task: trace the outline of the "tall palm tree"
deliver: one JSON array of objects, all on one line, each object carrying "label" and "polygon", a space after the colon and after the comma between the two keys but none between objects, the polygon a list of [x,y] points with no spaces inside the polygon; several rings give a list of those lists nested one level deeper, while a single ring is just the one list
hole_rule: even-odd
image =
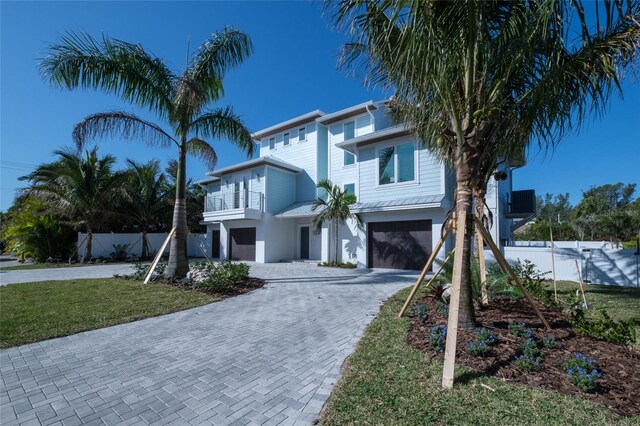
[{"label": "tall palm tree", "polygon": [[354,219],[359,226],[363,225],[361,219],[357,214],[351,212],[350,206],[356,203],[357,199],[355,195],[347,192],[327,179],[323,179],[317,183],[317,188],[324,190],[327,193],[325,198],[321,197],[317,198],[312,207],[312,211],[321,210],[312,218],[312,224],[318,228],[320,228],[324,222],[331,222],[334,227],[334,242],[335,246],[334,257],[334,263],[338,264],[339,234],[339,226],[345,224],[347,219]]},{"label": "tall palm tree", "polygon": [[460,287],[460,325],[467,328],[476,326],[470,282],[470,254],[472,193],[476,190],[481,198],[498,159],[510,158],[535,140],[542,146],[554,146],[567,134],[579,128],[587,116],[605,111],[613,89],[619,89],[623,73],[637,57],[640,37],[638,2],[621,0],[606,1],[602,7],[596,3],[594,18],[588,19],[581,0],[532,2],[464,1],[428,1],[344,0],[337,3],[327,1],[326,7],[333,10],[337,27],[348,29],[354,39],[345,46],[342,65],[364,71],[366,84],[394,89],[393,109],[398,120],[404,121],[424,144],[453,166],[457,181],[455,205],[459,221],[466,220],[465,237],[456,241],[455,285]]},{"label": "tall palm tree", "polygon": [[168,131],[133,114],[120,111],[99,113],[88,116],[74,128],[73,137],[78,147],[82,147],[87,141],[100,137],[120,137],[126,139],[139,139],[152,146],[169,147],[175,145],[178,150],[178,168],[173,220],[175,231],[171,240],[169,260],[165,275],[169,277],[184,277],[189,269],[187,254],[186,183],[186,153],[197,155],[213,167],[217,159],[216,151],[204,139],[226,137],[252,157],[254,147],[250,133],[238,115],[230,107],[210,109],[210,104],[219,100],[224,94],[222,81],[227,71],[243,62],[253,50],[252,43],[247,35],[234,28],[227,27],[215,33],[193,54],[180,74],[174,74],[162,60],[145,51],[142,46],[106,37],[97,40],[86,34],[71,33],[61,38],[59,43],[50,46],[50,52],[39,65],[44,78],[57,87],[95,89],[118,96],[124,100],[158,115],[170,127]]},{"label": "tall palm tree", "polygon": [[94,231],[102,222],[115,214],[113,203],[122,192],[126,177],[126,173],[112,171],[116,161],[115,156],[109,155],[99,158],[96,146],[92,149],[85,151],[84,157],[79,153],[69,149],[58,150],[53,153],[59,157],[56,161],[40,165],[30,174],[19,178],[30,182],[30,186],[27,190],[29,196],[43,201],[54,210],[68,219],[86,227],[87,234],[84,254],[81,261],[89,261],[92,256],[92,235]]},{"label": "tall palm tree", "polygon": [[150,227],[155,223],[161,222],[164,213],[167,207],[166,200],[168,194],[166,186],[166,176],[161,170],[160,164],[158,160],[152,160],[145,164],[138,163],[128,158],[128,181],[126,187],[126,196],[125,207],[129,216],[135,224],[140,227],[142,234],[142,243],[141,258],[147,258],[149,254],[149,247],[147,235]]}]

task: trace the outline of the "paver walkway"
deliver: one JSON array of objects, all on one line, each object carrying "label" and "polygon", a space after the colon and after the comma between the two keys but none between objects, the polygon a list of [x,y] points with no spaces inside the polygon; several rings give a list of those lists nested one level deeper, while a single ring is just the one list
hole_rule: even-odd
[{"label": "paver walkway", "polygon": [[125,275],[135,272],[129,263],[119,263],[118,264],[96,265],[58,268],[36,269],[14,270],[5,271],[0,268],[0,286],[15,283],[20,283],[50,280],[62,280],[86,278],[111,278],[115,274]]},{"label": "paver walkway", "polygon": [[0,351],[1,388],[0,393],[2,425],[27,424],[61,425],[98,424],[259,424],[266,425],[309,424],[315,419],[340,374],[340,368],[346,356],[352,352],[365,327],[377,314],[381,301],[411,282],[416,276],[392,271],[337,270],[306,264],[252,264],[252,275],[267,278],[269,285],[252,293],[177,313]]}]

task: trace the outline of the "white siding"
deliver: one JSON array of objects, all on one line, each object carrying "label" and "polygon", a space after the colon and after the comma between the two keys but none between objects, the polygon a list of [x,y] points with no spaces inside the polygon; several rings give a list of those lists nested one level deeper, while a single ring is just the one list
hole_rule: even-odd
[{"label": "white siding", "polygon": [[270,166],[267,171],[267,178],[265,196],[265,212],[274,214],[279,212],[286,207],[296,201],[296,175]]}]

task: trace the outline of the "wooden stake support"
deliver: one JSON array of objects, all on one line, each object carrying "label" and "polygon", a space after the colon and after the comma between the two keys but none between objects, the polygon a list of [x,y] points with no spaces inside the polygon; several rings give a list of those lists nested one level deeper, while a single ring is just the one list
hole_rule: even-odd
[{"label": "wooden stake support", "polygon": [[582,295],[584,307],[585,309],[589,309],[584,290],[584,284],[581,275],[581,274],[579,266],[578,261],[576,258],[575,263],[579,281],[579,288]]},{"label": "wooden stake support", "polygon": [[486,283],[487,278],[486,274],[486,270],[484,250],[484,240],[480,232],[476,231],[476,238],[478,239],[479,257],[479,266],[481,286],[481,301],[482,305],[488,305],[488,293]]},{"label": "wooden stake support", "polygon": [[172,228],[155,257],[144,281],[144,285],[148,283],[156,267],[164,252],[164,251],[170,240],[175,234],[176,228]]},{"label": "wooden stake support", "polygon": [[486,240],[492,251],[498,263],[504,272],[509,274],[516,283],[518,287],[522,292],[530,305],[547,330],[551,330],[551,327],[537,307],[526,289],[522,284],[519,278],[511,268],[499,249],[493,241],[490,235],[481,222],[474,217],[474,220],[477,228]]},{"label": "wooden stake support", "polygon": [[[442,384],[443,388],[452,388],[454,381],[455,360],[457,340],[459,309],[461,286],[461,277],[460,272],[463,267],[463,256],[459,255],[454,257],[452,285],[449,306],[449,310],[445,348]],[[464,243],[465,233],[466,228],[467,214],[458,214],[456,220],[456,247],[462,247]]]},{"label": "wooden stake support", "polygon": [[[447,227],[444,234],[441,237],[419,276],[403,306],[398,314],[398,318],[402,317],[408,308],[411,302],[415,296],[426,275],[434,262],[437,255],[443,246],[446,239],[452,230],[451,227]],[[435,276],[431,280],[428,285],[429,285]]]},{"label": "wooden stake support", "polygon": [[550,233],[551,247],[552,267],[553,279],[554,293],[554,297],[556,302],[558,301],[557,290],[556,274],[555,269],[554,245],[553,234],[552,230],[551,221],[550,220]]}]

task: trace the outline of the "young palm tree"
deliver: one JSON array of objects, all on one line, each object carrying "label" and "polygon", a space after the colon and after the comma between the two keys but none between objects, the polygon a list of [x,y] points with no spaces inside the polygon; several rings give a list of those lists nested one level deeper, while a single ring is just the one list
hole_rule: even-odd
[{"label": "young palm tree", "polygon": [[125,206],[127,213],[135,224],[140,227],[142,234],[142,246],[141,257],[146,259],[149,255],[149,247],[147,234],[151,225],[161,222],[167,207],[166,200],[168,193],[166,187],[166,176],[161,171],[159,160],[152,160],[145,164],[138,163],[128,158],[128,181],[126,187]]},{"label": "young palm tree", "polygon": [[312,220],[312,224],[319,229],[324,222],[331,222],[334,227],[334,242],[335,246],[334,257],[334,263],[338,264],[339,237],[338,239],[339,230],[339,226],[345,224],[347,219],[354,219],[360,227],[363,223],[358,215],[350,211],[350,206],[357,202],[356,195],[348,193],[337,185],[333,185],[329,179],[323,179],[317,184],[317,188],[322,189],[326,192],[326,198],[317,198],[312,207],[312,211],[322,210],[316,214]]},{"label": "young palm tree", "polygon": [[251,156],[253,152],[253,144],[250,133],[241,120],[230,107],[210,109],[210,104],[219,100],[224,94],[222,81],[227,71],[243,62],[253,50],[252,43],[247,35],[229,26],[215,33],[198,49],[180,74],[174,74],[162,60],[145,51],[142,46],[104,37],[99,41],[86,34],[71,33],[61,38],[60,43],[50,46],[50,51],[40,65],[43,77],[57,87],[96,89],[115,95],[135,105],[155,113],[170,126],[167,132],[159,126],[126,112],[106,112],[90,115],[74,127],[73,137],[79,148],[89,140],[100,137],[118,137],[141,140],[150,145],[166,147],[175,145],[178,150],[178,168],[173,220],[174,234],[171,240],[169,261],[165,274],[169,277],[184,277],[189,269],[187,256],[186,173],[186,154],[190,153],[201,157],[213,168],[217,159],[216,152],[204,139],[226,137]]},{"label": "young palm tree", "polygon": [[581,1],[511,2],[477,1],[428,1],[344,0],[337,3],[327,2],[327,8],[334,8],[337,27],[347,27],[353,36],[352,42],[345,47],[342,65],[364,69],[367,85],[394,88],[394,110],[398,119],[406,123],[423,143],[453,166],[457,181],[455,205],[459,220],[467,219],[464,237],[456,242],[456,280],[460,290],[460,325],[468,329],[475,326],[470,280],[470,253],[472,192],[477,189],[479,199],[484,197],[487,181],[498,159],[511,157],[535,140],[543,146],[554,146],[568,133],[576,130],[591,113],[601,113],[606,109],[612,89],[619,89],[623,73],[637,57],[640,38],[638,1],[612,0],[595,7],[595,18],[589,20]]},{"label": "young palm tree", "polygon": [[87,231],[85,251],[81,261],[89,261],[92,256],[92,235],[97,226],[109,217],[114,215],[113,201],[122,192],[127,175],[121,172],[112,172],[116,161],[115,156],[109,155],[99,158],[96,147],[86,151],[84,156],[68,149],[54,151],[55,155],[59,157],[57,161],[40,165],[30,174],[19,179],[30,181],[30,186],[27,190],[29,196],[43,201],[62,216],[85,226]]}]

